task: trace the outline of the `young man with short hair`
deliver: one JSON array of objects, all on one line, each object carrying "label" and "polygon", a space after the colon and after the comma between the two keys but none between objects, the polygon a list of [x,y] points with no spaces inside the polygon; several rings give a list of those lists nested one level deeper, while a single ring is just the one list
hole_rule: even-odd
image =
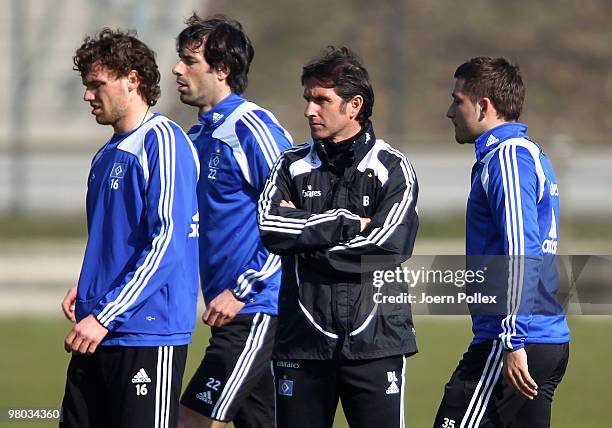
[{"label": "young man with short hair", "polygon": [[[418,188],[415,172],[406,157],[399,151],[375,136],[370,118],[374,102],[374,95],[367,71],[353,52],[346,48],[329,47],[325,53],[304,67],[301,78],[306,106],[304,114],[309,124],[312,140],[283,154],[276,163],[259,201],[259,225],[264,243],[272,252],[283,255],[283,273],[279,307],[279,327],[273,365],[276,389],[277,428],[295,427],[332,428],[339,398],[351,427],[404,427],[405,357],[417,352],[410,305],[379,304],[375,301],[372,271],[380,269],[394,269],[411,255],[417,231],[418,220],[416,207]],[[401,293],[401,284],[386,284],[384,292]],[[375,261],[366,256],[379,256]]]},{"label": "young man with short hair", "polygon": [[60,427],[160,427],[175,426],[178,418],[178,402],[187,352],[195,322],[197,298],[197,203],[195,192],[200,164],[191,142],[179,126],[163,116],[149,111],[159,97],[159,74],[153,52],[132,34],[105,29],[92,37],[87,37],[73,58],[75,70],[80,73],[85,89],[84,99],[92,108],[92,113],[99,124],[112,126],[114,133],[93,159],[88,180],[87,205],[88,241],[78,286],[71,289],[61,305],[66,317],[76,323],[65,340],[65,351],[73,353],[68,369]]},{"label": "young man with short hair", "polygon": [[281,272],[280,257],[270,253],[262,244],[257,226],[257,202],[273,164],[281,152],[291,147],[291,138],[271,113],[240,96],[247,87],[247,76],[254,53],[251,43],[238,22],[219,16],[203,19],[194,14],[176,40],[180,60],[173,68],[182,102],[199,108],[199,123],[187,133],[196,145],[203,168],[197,191],[201,219],[200,238],[200,264],[201,284],[206,306],[202,319],[211,329],[212,337],[201,363],[183,395],[179,427],[221,427],[232,420],[237,428],[274,426],[274,401],[272,380],[269,366],[276,328],[277,303]]},{"label": "young man with short hair", "polygon": [[503,58],[476,57],[459,66],[455,73],[455,84],[447,116],[454,124],[456,142],[475,144],[476,162],[472,170],[471,188],[467,208],[466,252],[468,263],[476,263],[488,269],[485,291],[496,296],[502,303],[493,309],[478,305],[470,306],[474,338],[445,388],[445,393],[434,423],[434,428],[501,427],[549,427],[552,397],[565,372],[569,353],[569,332],[562,306],[557,302],[558,276],[555,262],[559,225],[559,200],[558,187],[552,166],[538,145],[526,135],[527,126],[517,122],[522,110],[525,90],[519,68]]}]

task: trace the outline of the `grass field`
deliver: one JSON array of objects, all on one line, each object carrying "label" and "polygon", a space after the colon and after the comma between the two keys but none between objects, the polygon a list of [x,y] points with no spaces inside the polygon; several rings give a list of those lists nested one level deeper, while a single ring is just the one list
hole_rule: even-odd
[{"label": "grass field", "polygon": [[[0,378],[0,408],[3,413],[0,419],[0,428],[21,426],[28,427],[48,427],[57,425],[53,423],[15,422],[6,422],[5,412],[10,408],[60,408],[66,369],[69,357],[62,349],[63,339],[69,328],[68,322],[58,319],[1,319],[0,324],[0,342],[2,346],[2,374]],[[612,410],[609,387],[612,383],[612,367],[610,363],[610,346],[612,342],[612,318],[583,317],[571,319],[572,343],[570,363],[565,379],[557,391],[553,411],[553,427],[574,428],[612,427]],[[407,368],[406,413],[407,427],[430,427],[441,396],[443,386],[464,350],[470,338],[468,318],[440,318],[422,317],[416,319],[420,353],[410,359]],[[208,339],[208,330],[199,325],[189,354],[186,376],[191,375],[198,363]],[[348,426],[339,410],[335,425],[340,428]]]}]

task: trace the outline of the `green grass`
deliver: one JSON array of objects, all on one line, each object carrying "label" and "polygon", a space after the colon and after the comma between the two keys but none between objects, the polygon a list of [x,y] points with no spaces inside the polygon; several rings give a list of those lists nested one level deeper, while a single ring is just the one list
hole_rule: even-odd
[{"label": "green grass", "polygon": [[[0,408],[4,411],[8,408],[59,408],[63,392],[65,371],[70,357],[62,349],[63,337],[69,329],[69,323],[61,320],[3,319],[0,323],[0,342],[2,346],[2,375],[0,379]],[[612,383],[612,368],[610,364],[609,349],[612,337],[612,318],[597,318],[582,317],[571,319],[572,336],[571,359],[566,376],[556,393],[553,411],[553,427],[570,428],[609,427],[612,415],[609,403],[609,387]],[[420,353],[409,359],[407,368],[406,411],[407,427],[429,427],[440,400],[444,385],[470,340],[469,319],[456,317],[445,319],[416,318]],[[208,340],[208,330],[200,325],[194,338],[194,344],[190,349],[186,371],[186,378],[192,374],[198,364]],[[347,426],[340,410],[334,426],[339,427]],[[51,427],[53,423],[26,423],[26,427]],[[0,428],[15,427],[14,423],[0,422]]]},{"label": "green grass", "polygon": [[86,237],[87,231],[86,220],[84,215],[73,214],[68,216],[44,216],[44,217],[32,215],[8,215],[0,216],[0,239],[4,240],[21,241],[25,240],[52,239],[63,240],[73,238],[82,238]]}]

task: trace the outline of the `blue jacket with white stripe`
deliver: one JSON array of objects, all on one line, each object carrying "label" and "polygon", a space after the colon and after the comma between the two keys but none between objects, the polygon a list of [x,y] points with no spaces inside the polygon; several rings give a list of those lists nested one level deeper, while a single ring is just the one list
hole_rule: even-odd
[{"label": "blue jacket with white stripe", "polygon": [[292,143],[291,137],[282,127],[272,113],[233,93],[212,109],[201,116],[199,124],[192,127],[188,134],[196,146],[202,167],[202,172],[198,185],[198,200],[201,216],[200,239],[200,268],[201,284],[205,302],[209,302],[226,289],[230,289],[236,298],[246,303],[240,313],[262,312],[271,315],[276,315],[281,272],[281,261],[279,256],[271,254],[262,244],[257,224],[257,202],[273,164],[283,151],[291,147]]},{"label": "blue jacket with white stripe", "polygon": [[190,343],[196,316],[198,273],[197,268],[197,202],[195,193],[199,170],[199,163],[194,147],[180,127],[163,116],[157,114],[136,129],[126,133],[113,135],[94,157],[89,175],[86,204],[89,235],[82,269],[77,289],[76,314],[78,322],[91,313],[110,331],[101,345],[145,346],[181,345]]},{"label": "blue jacket with white stripe", "polygon": [[479,290],[486,294],[497,294],[499,310],[494,313],[480,305],[471,305],[474,337],[473,343],[499,338],[506,350],[520,349],[527,343],[565,343],[569,341],[569,331],[563,310],[556,298],[559,282],[555,258],[557,250],[559,223],[559,191],[553,168],[539,146],[530,140],[525,133],[527,126],[519,123],[505,123],[481,135],[475,142],[476,162],[472,170],[471,189],[467,205],[466,234],[466,253],[469,261],[486,260],[477,256],[502,256],[495,258],[489,257],[486,290]]}]

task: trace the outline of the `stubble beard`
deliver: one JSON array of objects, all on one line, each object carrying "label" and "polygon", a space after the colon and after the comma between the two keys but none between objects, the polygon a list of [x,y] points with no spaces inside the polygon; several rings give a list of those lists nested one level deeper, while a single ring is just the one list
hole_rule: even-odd
[{"label": "stubble beard", "polygon": [[107,113],[102,108],[102,113],[96,116],[96,122],[101,125],[114,125],[119,122],[122,118],[126,116],[127,112],[127,105],[122,107],[116,107]]}]

